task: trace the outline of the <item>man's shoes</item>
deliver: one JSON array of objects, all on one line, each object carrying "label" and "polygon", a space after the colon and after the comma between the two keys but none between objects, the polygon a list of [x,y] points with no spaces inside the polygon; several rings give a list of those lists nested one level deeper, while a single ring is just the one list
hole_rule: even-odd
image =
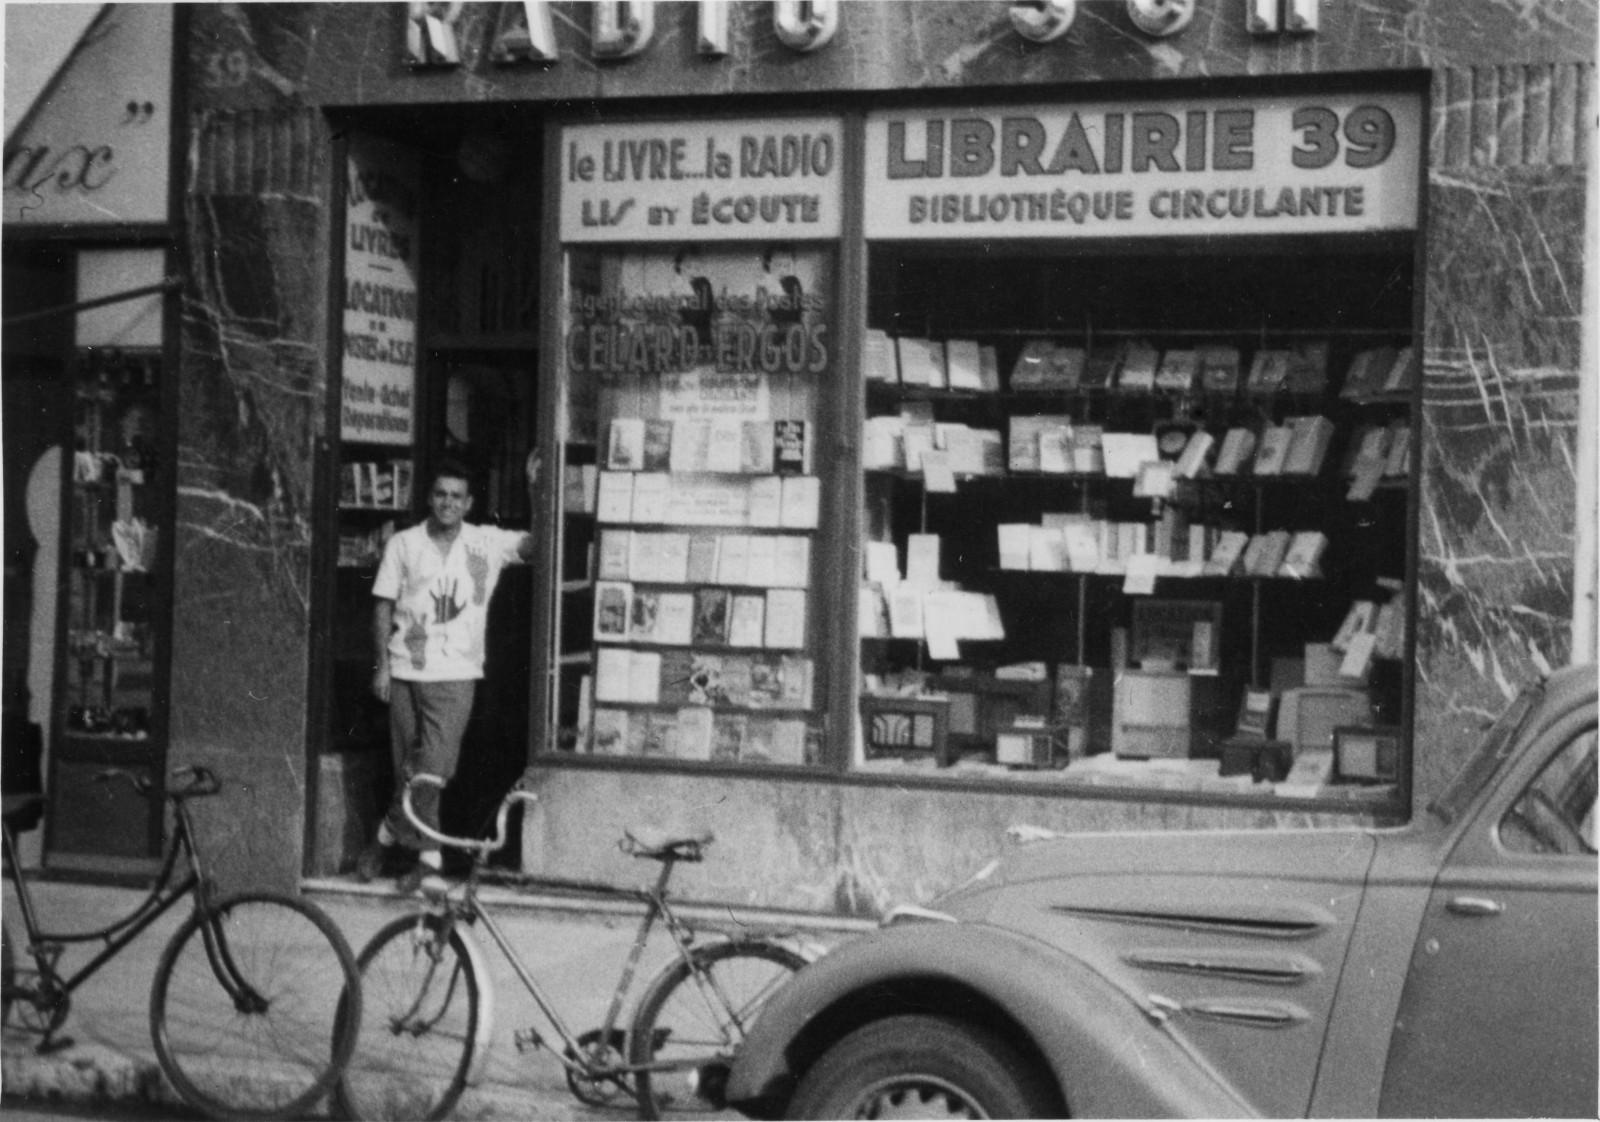
[{"label": "man's shoes", "polygon": [[358,856],[355,867],[355,875],[360,882],[369,883],[382,875],[388,854],[389,847],[384,846],[381,842],[374,840],[365,847]]},{"label": "man's shoes", "polygon": [[440,869],[419,861],[412,869],[398,878],[396,882],[397,891],[403,895],[421,894],[428,897],[444,896],[448,891],[449,885],[444,878]]}]

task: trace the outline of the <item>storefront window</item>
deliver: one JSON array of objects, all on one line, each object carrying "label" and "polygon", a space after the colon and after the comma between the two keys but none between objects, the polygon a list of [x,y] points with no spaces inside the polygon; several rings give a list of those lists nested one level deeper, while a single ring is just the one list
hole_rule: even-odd
[{"label": "storefront window", "polygon": [[838,373],[831,249],[777,241],[569,250],[565,298],[565,377],[558,721],[561,748],[579,754],[731,764],[802,766],[821,760],[820,718],[828,682],[819,648],[818,558],[823,489],[817,454],[820,402]]},{"label": "storefront window", "polygon": [[[868,256],[862,479],[858,769],[873,774],[1364,800],[1395,796],[1402,784],[1407,588],[1418,376],[1413,314],[1419,105],[1414,97],[1344,95],[1271,106],[1244,98],[872,113],[867,120]],[[1320,149],[1312,141],[1329,125],[1344,129]]]}]

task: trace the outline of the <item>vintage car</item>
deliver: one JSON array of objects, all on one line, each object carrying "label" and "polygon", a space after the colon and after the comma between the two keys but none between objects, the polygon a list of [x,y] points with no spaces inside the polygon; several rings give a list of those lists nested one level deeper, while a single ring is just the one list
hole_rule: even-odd
[{"label": "vintage car", "polygon": [[1588,667],[1558,672],[1522,695],[1495,724],[1441,797],[1407,827],[1054,836],[1016,849],[928,908],[892,912],[881,927],[806,967],[767,1005],[728,1079],[729,1104],[756,1118],[1551,1116],[1597,1116],[1596,673]]}]

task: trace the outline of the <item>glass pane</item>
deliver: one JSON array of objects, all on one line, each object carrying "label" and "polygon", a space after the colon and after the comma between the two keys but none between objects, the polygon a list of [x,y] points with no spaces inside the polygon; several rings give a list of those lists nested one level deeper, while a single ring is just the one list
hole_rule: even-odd
[{"label": "glass pane", "polygon": [[559,614],[558,743],[563,750],[594,754],[795,766],[818,762],[825,680],[818,666],[817,544],[822,491],[815,453],[821,400],[835,363],[832,251],[812,246],[776,245],[580,250],[569,254],[563,448],[562,589]]},{"label": "glass pane", "polygon": [[156,474],[159,358],[153,354],[84,352],[77,369],[69,534],[67,655],[63,725],[69,734],[116,740],[144,741],[150,734],[153,682],[152,579],[158,556],[158,531],[153,486]]}]

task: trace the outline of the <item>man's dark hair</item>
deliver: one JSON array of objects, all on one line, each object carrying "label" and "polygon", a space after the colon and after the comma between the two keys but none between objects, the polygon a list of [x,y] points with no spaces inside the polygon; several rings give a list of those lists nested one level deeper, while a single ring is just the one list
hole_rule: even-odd
[{"label": "man's dark hair", "polygon": [[452,458],[445,458],[437,462],[432,472],[430,480],[430,489],[442,478],[460,479],[466,483],[469,496],[475,492],[475,482],[472,472],[463,462]]}]

